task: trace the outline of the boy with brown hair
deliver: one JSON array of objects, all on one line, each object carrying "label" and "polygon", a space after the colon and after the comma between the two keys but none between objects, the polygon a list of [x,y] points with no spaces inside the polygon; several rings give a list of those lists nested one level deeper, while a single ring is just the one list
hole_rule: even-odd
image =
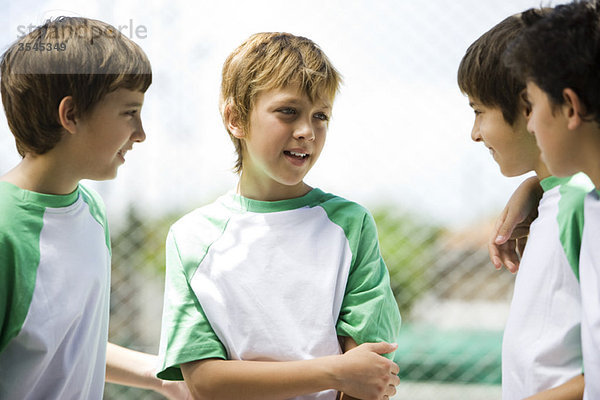
[{"label": "boy with brown hair", "polygon": [[507,51],[505,61],[514,73],[527,83],[527,96],[532,109],[527,128],[535,135],[544,159],[553,175],[564,176],[580,171],[589,176],[595,187],[585,198],[584,219],[579,269],[581,290],[582,314],[581,334],[585,380],[584,399],[600,399],[600,308],[599,304],[600,282],[600,255],[598,243],[600,236],[600,171],[598,159],[600,155],[600,78],[598,71],[600,64],[600,7],[597,1],[576,1],[558,6],[544,19],[530,23],[524,32]]},{"label": "boy with brown hair", "polygon": [[534,137],[527,130],[527,118],[532,110],[525,96],[525,82],[502,63],[502,55],[511,42],[523,32],[529,21],[542,18],[550,9],[531,9],[526,12],[508,17],[477,39],[468,49],[459,66],[458,83],[462,92],[468,95],[470,104],[476,115],[471,137],[474,141],[484,143],[505,176],[515,176],[534,171],[541,182],[544,193],[521,262],[502,344],[502,387],[503,399],[562,399],[581,398],[583,390],[581,343],[579,336],[580,324],[580,295],[578,279],[579,249],[581,233],[583,202],[589,183],[579,176],[563,178],[552,177],[541,157]]},{"label": "boy with brown hair", "polygon": [[340,76],[320,48],[309,39],[285,33],[262,33],[251,36],[225,60],[221,85],[220,108],[224,123],[237,151],[236,171],[240,174],[238,189],[185,216],[172,226],[167,239],[167,279],[160,352],[162,363],[158,376],[167,379],[185,379],[194,395],[200,398],[239,399],[335,399],[338,391],[357,398],[382,399],[392,396],[398,383],[398,365],[378,354],[392,353],[397,346],[386,343],[396,339],[400,325],[400,314],[389,284],[389,275],[380,253],[374,221],[368,211],[359,205],[307,185],[303,179],[319,157],[324,144],[334,99],[340,83]]},{"label": "boy with brown hair", "polygon": [[151,64],[141,49],[108,24],[91,19],[62,17],[41,25],[8,48],[0,60],[0,89],[7,120],[22,159],[18,165],[0,178],[0,369],[0,399],[102,399],[105,380],[153,389],[171,398],[188,398],[189,392],[182,386],[166,385],[151,375],[156,357],[107,344],[108,334],[111,252],[108,226],[102,201],[98,194],[80,183],[81,179],[105,180],[114,178],[132,145],[146,139],[140,115],[145,93],[152,80]]}]

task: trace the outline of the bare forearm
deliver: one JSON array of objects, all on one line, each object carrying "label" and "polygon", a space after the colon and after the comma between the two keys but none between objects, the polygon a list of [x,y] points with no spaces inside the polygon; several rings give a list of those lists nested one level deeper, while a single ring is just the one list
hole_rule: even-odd
[{"label": "bare forearm", "polygon": [[109,382],[124,385],[155,390],[159,389],[161,384],[160,380],[154,376],[154,370],[156,362],[156,357],[152,355],[135,351],[108,342],[107,351],[106,380]]},{"label": "bare forearm", "polygon": [[579,375],[574,378],[559,386],[552,389],[541,392],[528,398],[527,400],[580,400],[583,398],[584,384],[584,375]]},{"label": "bare forearm", "polygon": [[358,398],[369,398],[378,399],[395,394],[395,387],[399,382],[397,375],[399,366],[382,356],[396,350],[397,344],[381,343],[366,343],[352,349],[341,355],[335,355],[308,360],[272,362],[207,359],[180,365],[183,375],[195,399],[231,399],[262,400],[288,398],[330,389],[336,390]]},{"label": "bare forearm", "polygon": [[[357,347],[358,345],[355,340],[350,337],[340,337],[340,341],[344,352],[346,352],[352,349]],[[352,397],[344,393],[341,393],[340,400],[359,400],[354,397]]]},{"label": "bare forearm", "polygon": [[310,360],[283,362],[271,362],[220,360],[206,360],[182,365],[182,371],[186,382],[195,399],[239,399],[242,392],[244,399],[250,400],[254,399],[261,400],[288,398],[329,389],[336,388],[335,373],[335,356]]}]

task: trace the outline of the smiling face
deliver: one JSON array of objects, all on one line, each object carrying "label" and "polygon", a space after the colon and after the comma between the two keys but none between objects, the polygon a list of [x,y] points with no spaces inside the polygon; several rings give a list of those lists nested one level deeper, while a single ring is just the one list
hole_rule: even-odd
[{"label": "smiling face", "polygon": [[77,153],[81,156],[80,165],[82,178],[98,180],[112,179],[116,176],[117,170],[125,161],[125,155],[132,147],[135,142],[142,142],[146,136],[143,128],[140,114],[144,98],[144,93],[121,88],[107,94],[92,110],[77,121],[77,134],[74,141]]},{"label": "smiling face", "polygon": [[503,175],[508,176],[517,176],[536,169],[540,161],[540,154],[534,138],[526,129],[526,118],[522,112],[518,115],[513,126],[507,123],[499,107],[492,107],[481,104],[477,99],[469,97],[469,102],[475,113],[475,119],[471,134],[472,140],[483,143],[489,150],[494,159],[498,164]]},{"label": "smiling face", "polygon": [[305,94],[300,92],[293,86],[261,92],[257,97],[251,111],[247,131],[240,127],[235,127],[231,130],[235,136],[242,140],[243,158],[242,173],[240,179],[240,193],[245,196],[259,200],[273,201],[302,196],[310,189],[302,180],[316,162],[324,146],[331,109],[331,102],[318,98],[314,102]]}]

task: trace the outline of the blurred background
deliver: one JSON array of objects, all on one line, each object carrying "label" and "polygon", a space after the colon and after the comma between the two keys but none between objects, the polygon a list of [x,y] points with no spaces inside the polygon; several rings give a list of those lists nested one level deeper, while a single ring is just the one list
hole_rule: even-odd
[{"label": "blurred background", "polygon": [[[396,399],[500,399],[500,355],[502,332],[512,294],[513,277],[508,271],[496,271],[488,260],[486,242],[498,213],[522,178],[503,178],[486,148],[469,140],[473,114],[456,83],[456,69],[469,44],[503,18],[539,4],[538,0],[433,0],[331,1],[313,0],[291,3],[262,0],[234,1],[130,0],[52,1],[0,0],[0,52],[18,37],[49,18],[63,15],[91,17],[110,23],[144,48],[153,65],[153,83],[147,93],[142,114],[147,140],[135,146],[115,181],[88,182],[105,198],[112,232],[113,254],[110,341],[153,354],[158,352],[164,281],[164,242],[169,225],[186,213],[209,202],[236,185],[236,175],[231,172],[235,157],[217,108],[221,66],[227,55],[252,33],[263,31],[285,31],[311,38],[321,46],[345,79],[337,98],[324,153],[306,180],[309,184],[359,202],[371,210],[377,221],[382,249],[403,320],[397,356],[402,380]],[[0,175],[20,161],[2,112],[0,119]],[[154,393],[107,384],[105,399],[159,399]]]}]

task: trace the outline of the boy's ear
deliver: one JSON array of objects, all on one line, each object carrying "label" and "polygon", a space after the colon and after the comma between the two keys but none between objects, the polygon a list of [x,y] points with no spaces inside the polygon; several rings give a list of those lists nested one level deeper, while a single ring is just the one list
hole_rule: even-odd
[{"label": "boy's ear", "polygon": [[63,128],[70,133],[75,133],[76,129],[75,107],[72,96],[66,96],[60,101],[58,108],[58,113],[59,121]]},{"label": "boy's ear", "polygon": [[583,121],[582,117],[586,115],[586,110],[584,105],[578,95],[570,88],[566,88],[562,91],[564,103],[563,108],[563,112],[567,120],[567,127],[569,130],[573,130],[579,127]]},{"label": "boy's ear", "polygon": [[229,104],[225,107],[224,114],[225,123],[229,132],[236,138],[241,139],[245,137],[245,133],[238,115],[233,108],[231,104]]},{"label": "boy's ear", "polygon": [[526,89],[523,89],[519,95],[519,98],[522,109],[525,117],[528,119],[532,111],[531,105],[527,97],[527,93]]}]

